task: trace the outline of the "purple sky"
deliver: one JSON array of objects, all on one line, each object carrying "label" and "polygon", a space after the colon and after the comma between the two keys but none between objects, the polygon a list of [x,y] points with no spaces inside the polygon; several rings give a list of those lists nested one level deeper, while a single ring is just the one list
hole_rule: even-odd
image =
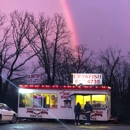
[{"label": "purple sky", "polygon": [[[40,12],[45,12],[46,15],[53,16],[54,13],[58,13],[63,14],[67,21],[68,23],[68,18],[66,12],[68,6],[68,10],[71,20],[71,24],[73,25],[74,29],[74,30],[70,27],[69,29],[78,40],[78,44],[87,44],[90,49],[96,51],[97,53],[100,49],[104,49],[108,47],[109,45],[113,45],[122,50],[123,54],[126,54],[127,51],[130,51],[130,0],[0,0],[0,10],[4,13],[9,14],[9,13],[14,11],[15,10],[26,10],[30,12],[33,12],[37,14]],[[64,5],[66,2],[66,6]],[[72,43],[73,45],[76,43]]]}]

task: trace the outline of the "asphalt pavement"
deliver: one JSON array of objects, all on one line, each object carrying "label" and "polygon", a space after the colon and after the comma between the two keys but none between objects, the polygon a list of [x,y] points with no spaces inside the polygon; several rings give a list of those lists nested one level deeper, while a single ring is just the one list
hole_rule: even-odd
[{"label": "asphalt pavement", "polygon": [[130,130],[130,125],[118,124],[109,123],[103,122],[92,122],[90,126],[89,126],[83,125],[85,124],[81,122],[81,124],[79,125],[74,125],[73,121],[60,121],[62,120],[57,121],[53,120],[49,121],[45,120],[41,121],[31,121],[23,120],[21,121],[17,121],[16,124],[9,124],[8,122],[4,122],[0,124],[0,130]]}]

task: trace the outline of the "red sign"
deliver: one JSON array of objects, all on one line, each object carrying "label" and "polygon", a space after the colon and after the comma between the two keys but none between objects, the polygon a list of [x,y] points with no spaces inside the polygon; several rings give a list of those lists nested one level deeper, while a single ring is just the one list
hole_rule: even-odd
[{"label": "red sign", "polygon": [[27,79],[26,80],[27,84],[42,84],[43,76],[42,74],[29,74],[31,75],[27,75]]},{"label": "red sign", "polygon": [[67,99],[70,94],[70,92],[68,92],[62,91],[61,93],[60,91],[61,97],[61,99]]},{"label": "red sign", "polygon": [[30,115],[30,117],[42,117],[43,114],[48,114],[48,110],[36,108],[37,109],[33,108],[27,108],[27,113],[31,114]]}]

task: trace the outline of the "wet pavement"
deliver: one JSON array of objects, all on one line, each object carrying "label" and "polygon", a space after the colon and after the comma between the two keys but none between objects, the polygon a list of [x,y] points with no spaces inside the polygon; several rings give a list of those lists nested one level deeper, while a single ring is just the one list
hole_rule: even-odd
[{"label": "wet pavement", "polygon": [[43,121],[39,122],[27,121],[19,121],[15,124],[3,123],[0,124],[0,130],[130,130],[130,125],[117,124],[109,123],[102,123],[99,122],[97,123],[92,122],[90,126],[83,125],[85,124],[77,125],[75,126],[72,122],[52,121]]}]

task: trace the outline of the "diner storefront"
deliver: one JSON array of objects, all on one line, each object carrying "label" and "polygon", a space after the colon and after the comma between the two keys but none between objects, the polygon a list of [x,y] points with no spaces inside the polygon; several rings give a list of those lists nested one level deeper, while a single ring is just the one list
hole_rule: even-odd
[{"label": "diner storefront", "polygon": [[111,115],[111,88],[108,86],[97,85],[93,86],[85,86],[87,85],[79,86],[81,85],[75,86],[73,85],[69,86],[65,86],[51,85],[53,86],[47,85],[19,85],[18,110],[18,117],[23,118],[35,118],[56,119],[74,119],[74,107],[77,103],[78,101],[81,105],[82,109],[80,116],[81,121],[86,119],[84,111],[84,106],[86,102],[88,100],[93,107],[93,111],[91,114],[91,120],[102,121],[107,121],[110,119]]}]

